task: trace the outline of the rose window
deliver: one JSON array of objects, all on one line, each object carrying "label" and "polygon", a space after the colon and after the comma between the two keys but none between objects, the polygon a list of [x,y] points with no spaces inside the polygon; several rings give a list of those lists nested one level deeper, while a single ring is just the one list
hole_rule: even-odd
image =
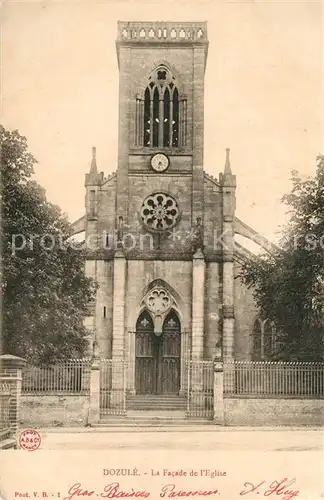
[{"label": "rose window", "polygon": [[143,203],[140,214],[143,222],[147,228],[156,231],[162,231],[173,227],[176,223],[179,217],[180,212],[176,201],[170,196],[163,193],[160,193],[151,195],[146,198]]},{"label": "rose window", "polygon": [[155,314],[160,314],[165,312],[169,309],[171,305],[171,301],[170,297],[166,291],[162,289],[154,289],[149,295],[146,300],[147,307]]}]

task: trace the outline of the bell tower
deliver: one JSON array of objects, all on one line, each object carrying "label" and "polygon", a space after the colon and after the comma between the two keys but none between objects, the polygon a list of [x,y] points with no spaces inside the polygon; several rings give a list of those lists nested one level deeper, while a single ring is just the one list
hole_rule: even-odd
[{"label": "bell tower", "polygon": [[[190,193],[190,198],[185,201],[190,203],[191,213],[187,215],[187,222],[190,226],[203,217],[204,191],[203,154],[204,128],[204,76],[208,49],[207,26],[206,22],[119,22],[116,45],[119,69],[119,130],[116,211],[116,221],[122,219],[126,225],[132,226],[137,223],[132,218],[132,213],[137,211],[131,200],[138,195],[134,187],[142,179],[141,191],[146,192],[142,184],[151,185],[151,193],[159,184],[159,179],[168,179],[169,184],[180,176],[187,179],[187,189]],[[154,223],[157,227],[159,222]]]}]

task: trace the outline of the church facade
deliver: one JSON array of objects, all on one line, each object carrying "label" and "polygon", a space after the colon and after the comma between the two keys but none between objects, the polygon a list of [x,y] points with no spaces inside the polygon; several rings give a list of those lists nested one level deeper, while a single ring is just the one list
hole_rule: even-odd
[{"label": "church facade", "polygon": [[207,173],[203,160],[204,130],[204,81],[208,49],[207,24],[203,22],[192,23],[154,22],[119,22],[116,45],[119,69],[119,114],[118,163],[116,172],[106,177],[98,171],[94,147],[90,171],[86,176],[86,213],[74,226],[75,234],[84,230],[87,247],[86,273],[99,283],[95,303],[87,320],[90,348],[94,345],[101,358],[126,361],[127,365],[126,387],[128,394],[184,394],[187,389],[187,360],[212,360],[221,353],[223,360],[253,360],[255,345],[263,353],[262,339],[253,340],[253,330],[257,313],[251,292],[237,278],[241,266],[250,256],[250,252],[236,242],[236,234],[251,238],[266,248],[270,244],[235,216],[236,178],[232,171],[229,148],[225,151],[223,173],[216,179]]}]

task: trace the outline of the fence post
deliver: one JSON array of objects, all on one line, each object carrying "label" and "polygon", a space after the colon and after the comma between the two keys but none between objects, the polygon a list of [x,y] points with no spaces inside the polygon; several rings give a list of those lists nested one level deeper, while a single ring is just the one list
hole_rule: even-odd
[{"label": "fence post", "polygon": [[100,357],[93,357],[91,365],[90,378],[90,388],[89,403],[88,424],[91,425],[98,423],[100,419]]},{"label": "fence post", "polygon": [[221,357],[216,357],[214,360],[214,423],[218,425],[225,425],[224,412],[224,380],[223,363]]},{"label": "fence post", "polygon": [[0,355],[0,375],[1,381],[6,382],[10,387],[10,393],[11,393],[9,409],[9,415],[10,429],[13,435],[17,438],[20,422],[20,409],[21,401],[22,379],[22,367],[26,364],[26,360],[22,358],[8,354]]}]

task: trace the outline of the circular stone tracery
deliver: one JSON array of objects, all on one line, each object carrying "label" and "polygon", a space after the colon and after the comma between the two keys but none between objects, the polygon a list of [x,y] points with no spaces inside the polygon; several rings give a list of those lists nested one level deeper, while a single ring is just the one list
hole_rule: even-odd
[{"label": "circular stone tracery", "polygon": [[155,314],[159,314],[164,313],[171,307],[171,298],[165,290],[161,289],[153,289],[150,293],[146,299],[146,303],[149,310]]},{"label": "circular stone tracery", "polygon": [[173,227],[176,223],[179,217],[179,209],[176,201],[169,195],[162,193],[157,193],[149,196],[145,199],[142,205],[140,214],[144,225],[149,229],[155,231],[163,231]]}]

